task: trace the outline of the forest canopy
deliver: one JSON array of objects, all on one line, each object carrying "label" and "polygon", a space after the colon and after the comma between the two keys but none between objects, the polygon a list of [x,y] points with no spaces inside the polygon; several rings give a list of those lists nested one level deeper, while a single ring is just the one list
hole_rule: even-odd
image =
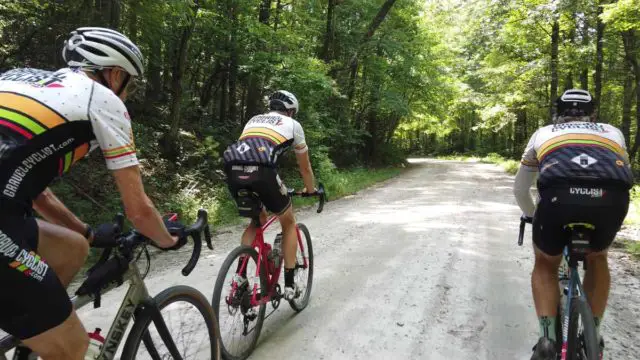
[{"label": "forest canopy", "polygon": [[[140,46],[146,60],[142,88],[127,103],[133,122],[136,143],[148,184],[160,194],[210,192],[221,186],[220,156],[225,147],[236,139],[245,123],[253,116],[265,111],[265,97],[275,90],[286,89],[296,94],[301,104],[298,119],[304,127],[314,168],[320,177],[338,169],[403,163],[407,155],[436,155],[456,153],[497,154],[518,158],[529,136],[540,126],[550,123],[554,111],[553,102],[566,88],[587,88],[596,99],[598,119],[621,128],[635,162],[640,144],[640,0],[601,1],[595,0],[464,0],[196,0],[5,0],[0,3],[0,72],[21,66],[52,70],[65,66],[60,51],[69,32],[80,26],[102,26],[120,30]],[[95,185],[107,182],[100,157],[93,157],[69,176],[68,192],[88,192],[99,203],[114,204],[107,190],[97,190]],[[284,167],[294,164],[289,158]]]}]

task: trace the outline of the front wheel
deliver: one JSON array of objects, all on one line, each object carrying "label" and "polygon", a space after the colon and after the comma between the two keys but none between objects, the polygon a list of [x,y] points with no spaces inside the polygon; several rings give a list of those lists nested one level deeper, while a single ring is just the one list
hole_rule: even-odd
[{"label": "front wheel", "polygon": [[[139,314],[126,341],[122,355],[122,359],[150,359],[154,360],[167,359],[213,359],[217,360],[221,359],[219,335],[216,328],[217,323],[213,310],[204,295],[197,290],[187,286],[176,286],[164,290],[153,299],[159,309],[164,325],[153,320],[153,311]],[[161,335],[165,324],[169,338]]]},{"label": "front wheel", "polygon": [[571,301],[568,335],[567,358],[570,360],[598,360],[600,351],[599,347],[599,343],[596,332],[595,322],[591,311],[587,302],[579,298],[573,298]]},{"label": "front wheel", "polygon": [[301,223],[298,224],[299,233],[301,236],[298,244],[296,256],[295,281],[298,287],[298,293],[296,297],[288,302],[295,311],[300,312],[308,305],[313,282],[313,269],[314,263],[312,243],[309,231],[305,225]]}]

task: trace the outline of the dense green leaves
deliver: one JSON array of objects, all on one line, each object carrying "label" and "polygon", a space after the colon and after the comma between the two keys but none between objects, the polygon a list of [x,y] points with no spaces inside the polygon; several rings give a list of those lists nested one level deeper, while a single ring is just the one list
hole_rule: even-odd
[{"label": "dense green leaves", "polygon": [[[570,87],[585,87],[601,99],[598,108],[600,120],[622,127],[633,151],[640,144],[633,118],[639,122],[640,47],[640,3],[636,0],[607,1],[603,0],[292,0],[198,0],[64,0],[7,0],[0,2],[0,71],[23,65],[49,69],[64,66],[59,52],[69,31],[80,26],[109,26],[124,32],[140,46],[146,58],[145,88],[127,102],[135,124],[135,134],[149,184],[159,194],[182,193],[188,189],[218,188],[222,184],[219,159],[226,145],[235,140],[250,117],[265,110],[265,97],[275,89],[289,89],[299,97],[301,108],[299,119],[305,128],[315,168],[322,178],[336,167],[391,163],[403,158],[407,153],[494,152],[516,157],[535,128],[551,121],[553,96]],[[95,185],[75,173],[70,178],[87,191]],[[95,176],[92,181],[107,181],[105,177]],[[218,190],[209,197],[222,196]],[[285,167],[294,163],[288,158]]]},{"label": "dense green leaves", "polygon": [[[556,96],[569,88],[587,88],[599,101],[599,120],[620,126],[630,140],[629,148],[633,154],[638,149],[632,135],[637,132],[636,126],[631,126],[632,113],[640,123],[640,113],[631,108],[638,108],[638,101],[634,95],[640,73],[637,29],[640,25],[640,3],[636,0],[615,1],[610,4],[597,0],[443,1],[427,1],[428,28],[436,29],[445,40],[446,49],[439,49],[439,56],[450,64],[446,72],[441,73],[449,87],[452,100],[445,106],[446,112],[435,122],[429,115],[414,119],[415,124],[400,127],[398,134],[405,148],[423,153],[446,152],[497,152],[507,156],[518,156],[528,138],[536,128],[551,121],[554,110],[551,105]],[[598,7],[604,3],[604,12]]]}]

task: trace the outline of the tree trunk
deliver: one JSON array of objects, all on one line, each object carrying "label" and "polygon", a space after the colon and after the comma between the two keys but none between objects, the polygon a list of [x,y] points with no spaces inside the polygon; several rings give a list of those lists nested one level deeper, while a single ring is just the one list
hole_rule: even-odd
[{"label": "tree trunk", "polygon": [[515,145],[516,151],[524,150],[525,143],[527,140],[527,117],[526,108],[520,105],[516,111],[515,138]]},{"label": "tree trunk", "polygon": [[217,61],[213,71],[205,81],[202,88],[200,96],[200,106],[204,108],[208,106],[212,98],[213,92],[213,86],[221,71],[221,66],[220,61]]},{"label": "tree trunk", "polygon": [[325,35],[324,44],[320,56],[326,63],[330,62],[331,58],[330,51],[330,47],[334,36],[333,34],[334,8],[337,0],[328,0],[327,18],[326,31]]},{"label": "tree trunk", "polygon": [[111,0],[110,3],[110,10],[109,26],[113,29],[119,29],[120,19],[121,7],[120,2],[119,0]]},{"label": "tree trunk", "polygon": [[[386,16],[396,1],[397,0],[386,0],[369,26],[368,30],[365,34],[361,43],[359,47],[360,49],[371,38]],[[356,50],[350,61],[350,79],[348,92],[348,96],[350,103],[352,99],[355,92],[355,84],[357,76],[358,68],[358,62],[359,50]]]},{"label": "tree trunk", "polygon": [[[254,72],[249,75],[247,83],[246,106],[244,116],[247,120],[256,115],[260,112],[260,100],[262,93],[262,83],[260,80],[260,76]],[[259,18],[259,22],[267,26],[269,25],[271,6],[272,0],[262,0],[260,7]],[[262,42],[258,42],[255,46],[257,51],[264,51],[264,46]]]},{"label": "tree trunk", "polygon": [[573,73],[571,72],[566,76],[564,84],[564,90],[572,89],[574,88],[573,79]]},{"label": "tree trunk", "polygon": [[189,52],[189,42],[192,36],[198,11],[197,1],[195,7],[192,9],[191,22],[182,28],[176,54],[176,60],[173,67],[171,86],[171,92],[172,96],[170,106],[169,123],[170,121],[170,129],[162,147],[167,158],[171,159],[176,157],[178,153],[177,139],[180,127],[181,113],[181,103],[183,90],[182,83],[183,76],[187,65],[187,56]]},{"label": "tree trunk", "polygon": [[376,16],[373,20],[369,27],[367,32],[364,37],[363,43],[372,37],[374,33],[386,17],[386,16],[396,1],[397,0],[387,0],[380,9]]},{"label": "tree trunk", "polygon": [[[640,130],[640,64],[638,60],[637,35],[634,30],[630,30],[622,32],[623,42],[625,50],[625,57],[633,72],[635,78],[636,98],[636,128]],[[636,134],[633,146],[629,154],[632,159],[634,158],[640,146],[640,131],[636,131]]]},{"label": "tree trunk", "polygon": [[237,87],[237,74],[238,70],[237,57],[237,50],[233,50],[229,64],[229,119],[231,122],[240,124],[237,118],[237,93],[236,95]]},{"label": "tree trunk", "polygon": [[274,31],[277,31],[279,25],[281,9],[281,0],[276,0],[276,9],[274,25]]},{"label": "tree trunk", "polygon": [[229,38],[230,42],[229,46],[230,48],[230,55],[228,67],[229,71],[229,118],[230,122],[239,124],[242,122],[237,120],[237,86],[238,64],[237,30],[238,27],[237,14],[234,2],[234,6],[231,10],[230,16],[232,20],[232,30]]},{"label": "tree trunk", "polygon": [[229,74],[228,69],[223,69],[221,76],[219,90],[220,88],[219,100],[220,98],[219,105],[219,124],[227,124],[227,111],[228,107],[227,102],[227,95]]},{"label": "tree trunk", "polygon": [[145,97],[145,107],[148,107],[158,101],[162,92],[162,78],[161,74],[162,66],[162,45],[161,41],[150,41],[150,53],[147,72],[147,76],[148,82]]},{"label": "tree trunk", "polygon": [[128,30],[128,36],[132,42],[137,43],[138,41],[137,33],[138,31],[138,18],[137,14],[138,10],[138,0],[131,0],[129,9]]},{"label": "tree trunk", "polygon": [[633,103],[634,93],[634,78],[632,69],[629,66],[629,71],[625,80],[623,94],[623,102],[622,115],[621,130],[624,136],[625,141],[627,146],[631,146],[630,140],[631,120],[631,111]]},{"label": "tree trunk", "polygon": [[552,27],[551,44],[551,50],[550,73],[551,80],[550,87],[550,97],[549,116],[547,120],[547,124],[553,123],[551,122],[555,113],[555,102],[558,96],[558,57],[559,35],[559,24],[557,20],[555,20]]},{"label": "tree trunk", "polygon": [[600,102],[602,90],[602,83],[603,53],[603,38],[605,27],[605,25],[600,18],[603,10],[601,5],[599,4],[597,14],[596,39],[596,59],[594,81],[595,90],[594,93],[594,98],[596,106],[596,117],[600,122]]},{"label": "tree trunk", "polygon": [[272,0],[262,0],[260,4],[259,11],[259,21],[264,24],[268,24],[268,22],[270,15],[271,4]]},{"label": "tree trunk", "polygon": [[[588,91],[588,83],[589,75],[588,77],[589,69],[589,65],[590,65],[588,61],[582,61],[582,69],[579,76],[581,88]],[[589,24],[588,17],[585,16],[583,20],[581,32],[582,38],[582,46],[586,48],[589,44],[590,39],[589,32]]]}]

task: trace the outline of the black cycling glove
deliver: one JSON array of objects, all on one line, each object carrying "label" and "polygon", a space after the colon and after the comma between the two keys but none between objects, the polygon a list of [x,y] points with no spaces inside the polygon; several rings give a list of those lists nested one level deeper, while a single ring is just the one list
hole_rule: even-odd
[{"label": "black cycling glove", "polygon": [[165,226],[170,234],[173,236],[179,237],[178,238],[177,244],[169,248],[165,248],[162,250],[177,250],[184,246],[187,241],[187,237],[185,233],[185,225],[177,221],[171,221],[167,219],[164,219]]},{"label": "black cycling glove", "polygon": [[91,246],[97,248],[101,248],[114,247],[115,243],[116,236],[119,235],[119,230],[117,225],[112,223],[107,223],[99,225],[95,230],[93,242],[92,242]]},{"label": "black cycling glove", "polygon": [[533,218],[528,216],[525,216],[524,214],[522,215],[521,216],[520,220],[526,223],[532,224]]}]

